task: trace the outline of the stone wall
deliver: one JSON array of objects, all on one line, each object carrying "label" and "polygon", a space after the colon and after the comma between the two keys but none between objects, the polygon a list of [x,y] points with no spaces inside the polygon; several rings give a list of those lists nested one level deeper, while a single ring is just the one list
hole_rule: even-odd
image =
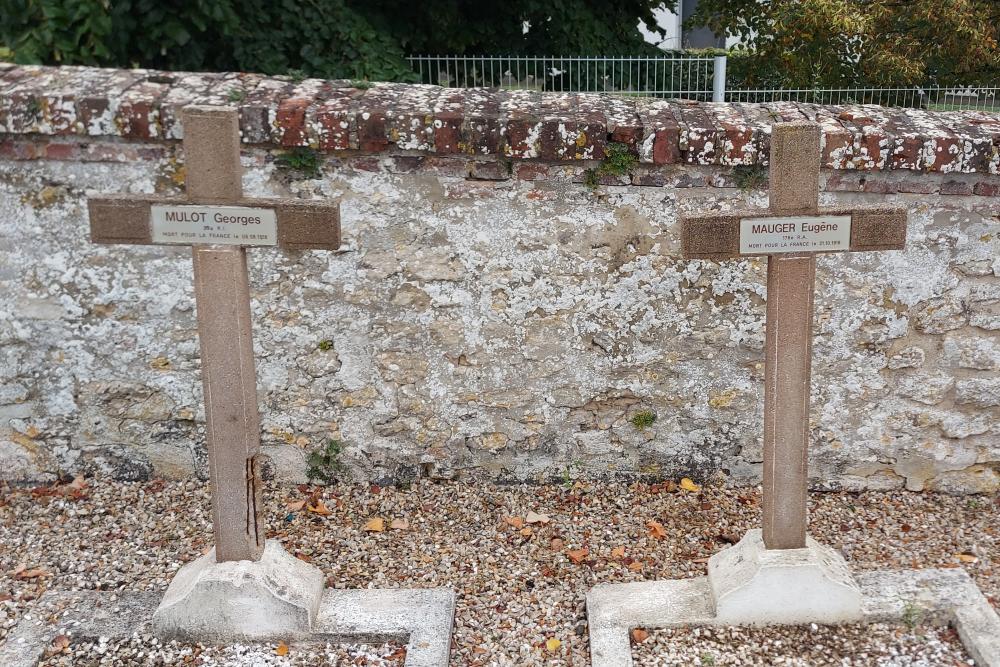
[{"label": "stone wall", "polygon": [[[679,259],[678,213],[765,206],[769,125],[780,118],[814,118],[824,125],[822,204],[893,203],[909,210],[907,251],[825,256],[819,259],[812,418],[814,483],[824,486],[988,491],[1000,482],[1000,116],[803,105],[725,105],[392,85],[351,88],[348,82],[293,81],[242,74],[191,75],[142,71],[0,67],[0,479],[29,480],[82,471],[128,478],[205,475],[204,429],[189,252],[186,248],[90,245],[84,200],[101,192],[182,192],[184,173],[176,109],[191,101],[240,106],[248,194],[341,199],[345,244],[339,252],[250,251],[264,446],[279,477],[301,479],[307,453],[333,438],[345,443],[340,460],[354,478],[401,481],[418,476],[530,480],[585,476],[722,478],[733,484],[755,484],[760,477],[765,263],[760,257],[720,263]],[[292,146],[312,147],[285,160]]]}]

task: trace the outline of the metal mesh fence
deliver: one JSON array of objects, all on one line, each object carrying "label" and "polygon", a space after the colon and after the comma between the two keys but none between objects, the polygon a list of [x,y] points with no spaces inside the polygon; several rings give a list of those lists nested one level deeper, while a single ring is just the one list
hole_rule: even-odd
[{"label": "metal mesh fence", "polygon": [[1000,112],[1000,87],[960,87],[915,86],[911,87],[885,88],[791,89],[758,89],[726,90],[726,101],[755,103],[779,101],[805,102],[828,105],[851,104],[867,104],[891,107],[903,107],[942,111],[947,110],[976,110]]},{"label": "metal mesh fence", "polygon": [[967,110],[1000,111],[1000,82],[995,86],[948,86],[870,87],[815,89],[725,89],[726,57],[680,56],[645,57],[554,56],[424,56],[409,56],[409,62],[422,83],[453,87],[498,87],[508,89],[567,92],[602,92],[626,95],[753,103],[789,101],[823,104],[866,104],[939,110]]},{"label": "metal mesh fence", "polygon": [[609,92],[637,95],[683,97],[712,100],[714,73],[714,57],[571,57],[553,56],[537,57],[515,56],[413,56],[408,59],[421,82],[449,87],[498,87],[510,89],[567,92]]}]

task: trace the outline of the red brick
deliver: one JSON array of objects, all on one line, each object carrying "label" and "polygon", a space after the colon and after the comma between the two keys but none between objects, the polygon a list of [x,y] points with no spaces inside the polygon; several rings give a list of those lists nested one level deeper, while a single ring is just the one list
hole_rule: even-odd
[{"label": "red brick", "polygon": [[827,176],[824,189],[827,191],[852,192],[859,192],[863,190],[866,175],[855,171],[834,171]]},{"label": "red brick", "polygon": [[385,170],[390,173],[411,173],[417,171],[423,171],[425,166],[428,164],[429,158],[424,156],[410,155],[398,155],[385,158],[382,161],[382,165]]},{"label": "red brick", "polygon": [[358,137],[358,148],[365,152],[382,152],[389,144],[387,133],[387,119],[385,110],[368,110],[357,113],[356,118]]},{"label": "red brick", "polygon": [[659,100],[643,100],[637,103],[637,115],[643,128],[644,135],[642,144],[644,151],[640,152],[640,159],[657,165],[674,164],[681,162],[680,144],[680,128],[669,103]]},{"label": "red brick", "polygon": [[943,182],[940,188],[940,194],[945,195],[969,195],[973,194],[973,189],[971,184],[961,181],[951,180]]},{"label": "red brick", "polygon": [[527,181],[546,180],[549,174],[549,169],[547,165],[541,163],[531,162],[524,162],[522,163],[517,163],[514,169],[517,179]]},{"label": "red brick", "polygon": [[115,116],[115,122],[122,138],[149,140],[162,138],[163,134],[158,118],[158,105],[161,98],[169,89],[169,84],[147,79],[142,80],[126,90],[120,100]]},{"label": "red brick", "polygon": [[306,111],[310,103],[310,99],[298,98],[290,98],[281,101],[276,112],[275,125],[280,145],[287,147],[309,146],[306,124]]},{"label": "red brick", "polygon": [[869,176],[861,181],[862,191],[870,193],[885,194],[893,194],[897,192],[897,184],[887,179],[877,177]]},{"label": "red brick", "polygon": [[44,154],[47,159],[62,160],[75,160],[79,159],[79,145],[75,143],[50,143],[44,147]]},{"label": "red brick", "polygon": [[926,194],[931,194],[937,192],[939,188],[939,184],[935,179],[929,178],[909,178],[901,181],[897,184],[897,191],[901,193]]},{"label": "red brick", "polygon": [[722,152],[720,148],[720,130],[715,124],[699,106],[694,104],[676,104],[672,109],[680,127],[680,147],[684,161],[690,164],[710,165],[718,163]]},{"label": "red brick", "polygon": [[374,156],[358,156],[350,159],[349,166],[355,170],[371,172],[378,172],[383,171],[382,158]]},{"label": "red brick", "polygon": [[667,177],[663,174],[659,172],[647,172],[643,173],[633,173],[631,176],[631,184],[636,186],[651,187],[662,187],[667,185],[668,181]]},{"label": "red brick", "polygon": [[243,142],[253,144],[265,144],[273,142],[271,120],[271,114],[276,111],[281,99],[288,97],[294,86],[288,79],[262,78],[250,91],[239,104],[240,128]]},{"label": "red brick", "polygon": [[37,144],[31,141],[23,141],[12,139],[7,139],[0,142],[0,157],[13,160],[31,160],[39,157],[41,151],[44,147],[44,144]]},{"label": "red brick", "polygon": [[975,184],[973,188],[973,193],[980,196],[993,197],[1000,197],[1000,181],[982,181]]},{"label": "red brick", "polygon": [[471,162],[468,168],[469,178],[477,180],[507,180],[512,178],[511,167],[508,163],[502,163],[498,161],[492,161],[486,162],[477,160]]},{"label": "red brick", "polygon": [[963,154],[962,146],[958,137],[950,133],[932,137],[925,142],[924,153],[924,166],[927,171],[960,171]]},{"label": "red brick", "polygon": [[438,112],[434,114],[433,124],[433,133],[434,149],[436,153],[444,155],[465,153],[462,144],[462,127],[464,119],[461,113],[455,112]]},{"label": "red brick", "polygon": [[857,168],[862,169],[878,170],[884,168],[888,162],[885,147],[889,145],[887,136],[881,128],[874,126],[867,126],[862,129],[862,134],[858,137]]}]

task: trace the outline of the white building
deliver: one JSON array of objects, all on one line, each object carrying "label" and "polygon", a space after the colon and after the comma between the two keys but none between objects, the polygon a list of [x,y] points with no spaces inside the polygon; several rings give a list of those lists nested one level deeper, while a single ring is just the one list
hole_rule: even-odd
[{"label": "white building", "polygon": [[648,42],[666,50],[686,48],[731,47],[741,41],[735,37],[729,37],[724,40],[716,37],[708,28],[700,28],[684,31],[682,27],[683,22],[693,14],[698,4],[698,0],[677,0],[677,11],[672,11],[663,6],[654,11],[658,26],[664,30],[666,34],[664,38],[646,29],[644,25],[640,23],[639,28]]}]

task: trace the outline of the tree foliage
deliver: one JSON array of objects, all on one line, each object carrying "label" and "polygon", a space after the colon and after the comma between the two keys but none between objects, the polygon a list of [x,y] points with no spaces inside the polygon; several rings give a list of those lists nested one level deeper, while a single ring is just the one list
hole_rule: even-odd
[{"label": "tree foliage", "polygon": [[429,0],[83,0],[0,0],[0,44],[12,51],[17,62],[151,67],[180,70],[240,70],[270,73],[300,72],[312,76],[401,80],[414,77],[404,58],[408,53],[536,55],[552,53],[575,54],[653,54],[655,49],[645,42],[636,26],[640,20],[656,31],[653,12],[661,0]]},{"label": "tree foliage", "polygon": [[718,34],[738,35],[753,57],[740,59],[737,74],[751,85],[802,87],[830,87],[869,85],[898,86],[932,83],[945,85],[996,81],[1000,76],[1000,0],[701,0],[694,22],[707,25]]}]

